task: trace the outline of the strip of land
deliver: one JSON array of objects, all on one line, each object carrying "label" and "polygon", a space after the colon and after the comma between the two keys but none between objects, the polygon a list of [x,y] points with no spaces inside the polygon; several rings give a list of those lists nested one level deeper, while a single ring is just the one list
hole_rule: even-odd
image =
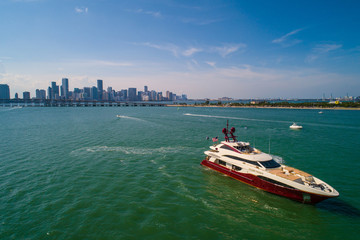
[{"label": "strip of land", "polygon": [[180,104],[170,104],[166,106],[173,107],[220,107],[243,108],[257,108],[290,109],[304,109],[327,110],[360,110],[360,102],[349,102],[334,104],[323,102],[319,102],[293,103],[284,102],[274,103],[269,103],[266,102],[262,103],[257,103],[253,104],[249,103],[221,103],[213,104],[207,103],[195,104],[197,103],[192,104],[188,104],[184,103]]}]

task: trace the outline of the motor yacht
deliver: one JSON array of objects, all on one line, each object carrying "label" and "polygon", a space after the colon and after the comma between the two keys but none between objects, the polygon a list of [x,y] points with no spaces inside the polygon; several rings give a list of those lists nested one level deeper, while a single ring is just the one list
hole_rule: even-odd
[{"label": "motor yacht", "polygon": [[271,193],[292,199],[300,202],[314,204],[326,199],[339,196],[339,194],[333,187],[321,180],[310,174],[292,167],[281,164],[275,161],[272,156],[253,147],[247,142],[237,141],[235,134],[235,127],[228,131],[228,127],[223,129],[225,140],[210,146],[210,150],[204,152],[206,157],[200,164],[227,175],[235,179]]},{"label": "motor yacht", "polygon": [[298,125],[295,123],[294,123],[289,127],[292,129],[302,129],[303,127],[299,125]]}]

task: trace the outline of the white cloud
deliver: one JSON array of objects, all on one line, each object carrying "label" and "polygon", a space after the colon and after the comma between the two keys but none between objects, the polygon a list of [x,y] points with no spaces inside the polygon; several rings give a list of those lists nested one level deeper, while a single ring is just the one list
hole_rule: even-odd
[{"label": "white cloud", "polygon": [[128,10],[126,11],[140,14],[144,14],[149,15],[153,17],[158,18],[162,17],[161,13],[158,11],[149,11],[141,9],[138,9],[134,10]]},{"label": "white cloud", "polygon": [[162,44],[155,44],[147,42],[145,43],[132,43],[135,45],[140,45],[147,46],[153,48],[170,52],[175,56],[178,57],[181,55],[187,57],[193,56],[194,54],[199,52],[216,53],[223,57],[225,57],[233,53],[240,51],[245,51],[246,45],[242,43],[234,44],[226,44],[222,46],[208,47],[199,48],[197,47],[191,47],[185,50],[181,50],[181,47],[177,46],[178,45],[168,43]]},{"label": "white cloud", "polygon": [[215,67],[216,66],[216,62],[206,61],[205,63],[211,66],[211,67]]},{"label": "white cloud", "polygon": [[333,51],[342,47],[342,45],[340,44],[319,44],[314,48],[313,49],[314,52],[323,53],[327,53],[331,51]]},{"label": "white cloud", "polygon": [[311,63],[323,56],[325,56],[330,52],[332,52],[341,48],[342,48],[342,44],[318,44],[312,49],[312,53],[306,57],[305,62],[310,63]]},{"label": "white cloud", "polygon": [[108,61],[98,60],[95,60],[87,62],[89,65],[107,66],[114,67],[128,67],[133,66],[133,64],[129,62],[120,62]]},{"label": "white cloud", "polygon": [[272,43],[279,44],[284,47],[289,47],[298,44],[302,42],[302,40],[296,39],[290,39],[290,36],[294,35],[303,30],[304,29],[300,28],[292,31],[279,38],[273,40]]},{"label": "white cloud", "polygon": [[225,57],[230,54],[236,52],[240,50],[244,50],[246,47],[246,45],[241,43],[237,44],[227,44],[223,46],[219,47],[212,47],[212,51],[214,51],[216,52],[223,57]]},{"label": "white cloud", "polygon": [[75,12],[77,13],[81,13],[79,14],[84,13],[88,13],[88,8],[86,7],[75,7]]},{"label": "white cloud", "polygon": [[287,40],[288,38],[289,37],[303,30],[304,29],[298,29],[294,30],[277,39],[275,39],[271,42],[274,43],[281,43]]},{"label": "white cloud", "polygon": [[206,25],[218,22],[223,21],[222,19],[205,19],[201,20],[193,18],[185,18],[181,20],[183,23],[190,24],[198,25],[203,26],[201,25]]},{"label": "white cloud", "polygon": [[155,44],[154,44],[147,42],[148,43],[144,43],[140,44],[142,45],[157,49],[171,52],[173,55],[177,57],[179,54],[178,55],[179,49],[179,47],[173,44],[169,44],[169,43],[161,45]]},{"label": "white cloud", "polygon": [[198,52],[200,52],[203,50],[199,48],[190,47],[192,48],[190,48],[186,50],[182,53],[184,56],[190,56]]}]

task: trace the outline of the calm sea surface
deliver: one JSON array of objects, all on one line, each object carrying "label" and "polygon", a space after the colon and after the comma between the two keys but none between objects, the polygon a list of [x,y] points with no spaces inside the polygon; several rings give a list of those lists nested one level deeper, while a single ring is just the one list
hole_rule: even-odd
[{"label": "calm sea surface", "polygon": [[[360,111],[326,110],[320,115],[317,110],[217,108],[134,107],[104,108],[26,108],[18,109],[0,108],[0,239],[292,239],[359,239],[360,226]],[[330,199],[316,205],[306,205],[256,189],[219,173],[200,166],[204,151],[213,143],[205,137],[223,137],[221,131],[228,119],[237,130],[237,134],[241,140],[249,141],[258,148],[275,156],[277,160],[315,175],[337,189],[341,196],[336,199]],[[288,128],[294,120],[305,128],[299,132]]]}]

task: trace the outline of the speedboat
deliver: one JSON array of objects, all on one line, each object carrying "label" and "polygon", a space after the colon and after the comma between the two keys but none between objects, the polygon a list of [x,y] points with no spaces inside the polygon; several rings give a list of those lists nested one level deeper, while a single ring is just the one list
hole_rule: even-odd
[{"label": "speedboat", "polygon": [[289,127],[292,129],[302,129],[303,127],[299,125],[298,125],[295,123],[294,123]]},{"label": "speedboat", "polygon": [[323,181],[310,174],[292,167],[281,164],[275,161],[272,156],[253,147],[248,142],[238,141],[234,135],[235,131],[234,127],[228,132],[228,127],[223,129],[225,140],[217,144],[210,146],[210,150],[204,152],[207,157],[200,163],[202,165],[229,176],[240,181],[271,193],[286,197],[304,203],[315,204],[328,198],[338,197],[339,193],[332,187]]}]

